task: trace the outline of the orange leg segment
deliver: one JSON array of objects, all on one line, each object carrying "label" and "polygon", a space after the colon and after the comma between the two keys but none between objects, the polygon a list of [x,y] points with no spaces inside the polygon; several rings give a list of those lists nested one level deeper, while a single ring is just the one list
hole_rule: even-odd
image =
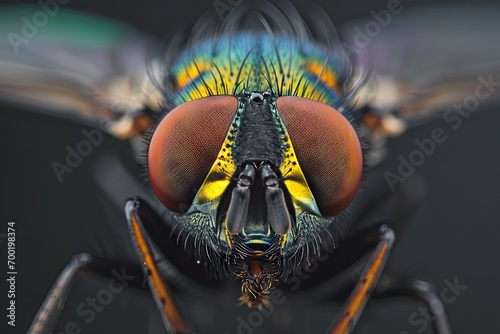
[{"label": "orange leg segment", "polygon": [[153,246],[148,236],[143,227],[138,209],[138,203],[132,199],[127,202],[125,209],[130,229],[135,241],[140,255],[144,261],[147,277],[155,299],[162,315],[165,326],[170,329],[172,333],[192,333],[182,319],[174,303],[169,289],[161,275],[155,261]]},{"label": "orange leg segment", "polygon": [[363,311],[366,304],[375,288],[389,256],[392,246],[395,240],[394,232],[386,226],[380,226],[380,239],[373,253],[370,257],[354,289],[351,293],[340,314],[327,332],[331,334],[346,334],[352,332],[359,318]]}]

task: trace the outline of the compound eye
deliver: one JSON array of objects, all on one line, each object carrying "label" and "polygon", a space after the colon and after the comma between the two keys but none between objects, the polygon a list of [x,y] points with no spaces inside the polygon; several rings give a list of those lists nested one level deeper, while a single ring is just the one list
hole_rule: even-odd
[{"label": "compound eye", "polygon": [[358,135],[349,121],[338,110],[319,102],[303,98],[291,96],[284,96],[277,99],[277,107],[292,142],[300,166],[322,214],[328,216],[337,214],[345,209],[352,202],[360,183],[363,167],[362,151]]},{"label": "compound eye", "polygon": [[212,96],[191,101],[178,106],[165,116],[154,131],[148,150],[147,166],[149,178],[154,191],[165,206],[173,212],[186,212],[216,159],[237,109],[237,98],[233,96]]}]

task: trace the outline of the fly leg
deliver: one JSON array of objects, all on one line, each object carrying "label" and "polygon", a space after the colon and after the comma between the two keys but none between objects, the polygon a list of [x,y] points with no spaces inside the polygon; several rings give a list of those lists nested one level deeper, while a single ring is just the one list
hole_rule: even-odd
[{"label": "fly leg", "polygon": [[452,332],[445,310],[444,306],[440,299],[436,293],[434,286],[429,283],[415,279],[394,277],[386,274],[384,274],[381,278],[374,293],[374,298],[380,299],[394,297],[409,297],[423,303],[429,312],[433,320],[434,331],[439,334],[451,334]]},{"label": "fly leg", "polygon": [[[65,267],[54,284],[34,319],[27,333],[30,334],[48,334],[53,332],[63,309],[65,303],[71,291],[71,287],[77,276],[84,274],[91,273],[117,280],[117,284],[126,285],[130,285],[139,288],[143,288],[144,276],[139,265],[122,262],[92,257],[90,254],[83,253],[74,256],[70,263]],[[124,282],[119,281],[126,279]]]},{"label": "fly leg", "polygon": [[[424,182],[420,179],[414,180],[408,179],[405,183],[400,185],[389,192],[385,184],[385,179],[381,178],[373,177],[368,187],[371,197],[365,197],[365,205],[368,209],[365,210],[358,221],[357,228],[362,229],[368,226],[372,226],[374,222],[381,218],[389,222],[399,236],[405,232],[405,228],[411,221],[424,195]],[[450,326],[443,304],[436,294],[433,286],[429,283],[414,279],[397,277],[384,273],[381,278],[372,297],[379,299],[393,297],[408,297],[417,300],[425,305],[434,321],[432,322],[436,333],[443,334],[448,334],[452,333]]]},{"label": "fly leg", "polygon": [[[173,300],[171,291],[166,282],[165,277],[165,260],[160,251],[166,251],[158,249],[154,241],[150,235],[154,235],[158,238],[164,239],[163,245],[170,245],[169,239],[170,235],[165,228],[167,227],[161,221],[154,211],[139,198],[135,197],[127,201],[125,207],[125,211],[131,235],[137,247],[139,255],[143,261],[145,273],[147,276],[149,285],[162,317],[165,327],[169,333],[192,333],[182,318]],[[177,245],[171,245],[173,250],[177,248]],[[168,253],[162,253],[171,256],[173,255]]]},{"label": "fly leg", "polygon": [[[175,241],[169,240],[170,232],[153,210],[138,198],[127,201],[126,210],[131,234],[139,248],[139,253],[145,266],[95,257],[85,253],[74,256],[70,263],[62,271],[39,310],[28,331],[29,334],[48,334],[53,332],[69,295],[74,281],[79,276],[83,274],[95,274],[113,279],[118,276],[127,278],[126,284],[144,290],[145,276],[149,279],[149,283],[156,299],[162,306],[163,321],[169,333],[189,333],[189,329],[181,319],[174,304],[165,281],[171,279],[178,281],[185,281],[182,274],[190,275],[207,286],[214,285],[213,280],[209,281],[204,269],[191,264],[183,248],[178,246]],[[154,245],[151,234],[162,240],[160,251],[166,253],[178,269],[174,269],[172,264],[165,261]],[[116,271],[116,275],[112,274]]]},{"label": "fly leg", "polygon": [[[381,276],[395,238],[393,230],[383,226],[379,227],[381,220],[387,224],[394,226],[397,231],[403,232],[405,225],[410,222],[424,194],[420,183],[409,180],[392,191],[388,191],[383,179],[372,178],[366,189],[369,196],[364,196],[358,203],[360,209],[356,218],[355,231],[342,244],[324,263],[327,272],[322,271],[323,277],[315,277],[311,274],[308,282],[304,282],[304,287],[315,285],[319,285],[318,293],[323,296],[327,295],[341,298],[348,288],[351,292],[338,317],[327,333],[351,333],[372,294],[376,297],[381,298],[396,296],[410,297],[425,303],[435,320],[434,325],[437,333],[444,334],[452,333],[442,304],[434,293],[431,285],[417,280],[389,278],[385,273]],[[364,264],[358,260],[370,253],[368,261]],[[325,280],[326,275],[331,278]]]},{"label": "fly leg", "polygon": [[374,238],[377,239],[376,244],[354,288],[336,319],[330,327],[327,333],[334,334],[344,334],[352,332],[381,276],[390,253],[390,251],[395,240],[394,232],[386,225],[382,225],[369,233],[355,243],[356,245],[373,243]]}]

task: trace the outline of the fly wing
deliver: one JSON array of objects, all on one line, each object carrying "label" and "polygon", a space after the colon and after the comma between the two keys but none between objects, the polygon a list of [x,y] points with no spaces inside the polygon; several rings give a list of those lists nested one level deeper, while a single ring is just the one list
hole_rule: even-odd
[{"label": "fly wing", "polygon": [[[52,114],[94,126],[98,126],[119,138],[131,138],[145,131],[152,122],[151,115],[162,110],[162,92],[151,78],[160,70],[154,66],[154,62],[148,63],[154,54],[153,45],[158,44],[154,40],[123,24],[107,21],[95,16],[60,10],[52,15],[35,6],[18,6],[0,9],[0,99],[26,107],[30,110]],[[145,110],[153,110],[146,114]]]},{"label": "fly wing", "polygon": [[469,109],[476,101],[482,104],[497,101],[500,96],[500,45],[498,41],[500,29],[500,6],[492,5],[475,6],[471,5],[457,5],[453,6],[435,6],[412,10],[399,7],[393,14],[387,10],[377,13],[372,11],[372,17],[368,20],[353,22],[345,27],[342,31],[346,49],[370,75],[367,83],[359,92],[356,100],[358,107],[365,107],[368,117],[361,116],[372,134],[382,140],[385,136],[398,135],[405,129],[442,116],[447,110],[454,108],[456,103],[470,103]]}]

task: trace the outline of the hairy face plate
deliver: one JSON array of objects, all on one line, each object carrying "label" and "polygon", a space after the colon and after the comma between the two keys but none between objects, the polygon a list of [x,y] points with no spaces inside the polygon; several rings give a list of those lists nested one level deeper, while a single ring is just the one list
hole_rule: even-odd
[{"label": "hairy face plate", "polygon": [[[151,140],[148,157],[149,177],[154,190],[166,207],[175,212],[182,212],[183,207],[189,207],[187,212],[178,216],[179,230],[185,232],[186,243],[191,236],[195,248],[207,248],[206,256],[219,267],[221,274],[241,278],[243,282],[241,302],[251,306],[260,305],[271,287],[271,282],[287,274],[293,260],[308,243],[327,232],[333,216],[343,211],[351,202],[359,185],[363,168],[361,146],[357,133],[349,121],[339,112],[330,106],[313,100],[291,96],[277,96],[268,91],[262,92],[244,90],[237,96],[220,95],[198,99],[180,105],[165,116],[156,128]],[[314,251],[320,251],[317,243]]]}]

